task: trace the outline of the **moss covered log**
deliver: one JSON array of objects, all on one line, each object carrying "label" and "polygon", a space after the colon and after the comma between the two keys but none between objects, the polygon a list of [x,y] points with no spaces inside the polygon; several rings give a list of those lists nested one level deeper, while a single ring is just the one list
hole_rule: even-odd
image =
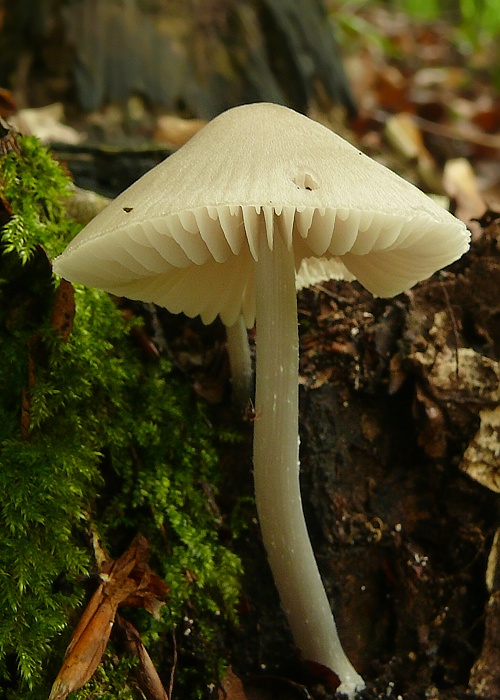
[{"label": "moss covered log", "polygon": [[[177,655],[176,684],[190,683],[190,698],[202,693],[206,684],[215,679],[221,654],[217,645],[228,622],[234,621],[239,592],[240,561],[219,539],[220,515],[210,502],[220,480],[216,445],[219,440],[188,388],[177,379],[167,360],[146,358],[133,341],[130,330],[139,320],[127,321],[110,296],[92,289],[74,288],[52,276],[50,261],[77,231],[64,206],[72,185],[65,171],[34,138],[20,138],[21,154],[10,153],[0,160],[1,216],[0,303],[0,510],[2,521],[0,548],[0,696],[17,700],[46,698],[85,600],[97,586],[97,569],[92,542],[96,534],[111,557],[119,556],[139,531],[152,546],[151,566],[167,583],[171,591],[159,621],[141,610],[130,613],[168,688],[176,637]],[[122,698],[141,697],[135,686],[131,659],[108,655],[92,682],[77,695]]]}]

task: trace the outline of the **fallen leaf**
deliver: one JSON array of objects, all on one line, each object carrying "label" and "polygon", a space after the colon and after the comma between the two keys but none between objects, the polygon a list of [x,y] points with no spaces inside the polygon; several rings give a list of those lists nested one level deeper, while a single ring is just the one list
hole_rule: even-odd
[{"label": "fallen leaf", "polygon": [[184,119],[180,117],[167,115],[163,115],[158,118],[157,123],[157,128],[155,134],[155,139],[159,141],[167,143],[172,146],[179,147],[183,145],[206,124],[206,120],[196,119]]},{"label": "fallen leaf", "polygon": [[218,700],[249,700],[241,680],[230,667],[222,681],[218,693]]},{"label": "fallen leaf", "polygon": [[389,395],[393,395],[398,392],[405,382],[407,378],[407,373],[404,367],[401,354],[399,352],[391,357],[389,364],[389,374],[388,391]]},{"label": "fallen leaf", "polygon": [[413,76],[413,82],[416,87],[432,87],[441,90],[456,90],[466,83],[467,77],[465,68],[449,66],[451,67],[432,66],[419,69]]},{"label": "fallen leaf", "polygon": [[464,158],[458,158],[447,161],[444,168],[443,179],[443,185],[447,194],[456,202],[455,215],[465,223],[469,225],[471,221],[483,215],[487,207],[485,202],[479,190],[475,174],[470,162]]},{"label": "fallen leaf", "polygon": [[333,691],[336,691],[340,684],[340,680],[336,674],[329,668],[317,662],[307,660],[304,662],[305,666],[313,678],[320,679],[325,686]]},{"label": "fallen leaf", "polygon": [[484,409],[479,412],[480,422],[480,427],[465,451],[459,468],[477,482],[495,492],[500,493],[500,405],[492,409]]},{"label": "fallen leaf", "polygon": [[431,191],[439,191],[441,185],[440,178],[434,158],[426,148],[420,128],[416,123],[414,117],[410,114],[402,112],[388,118],[385,127],[385,133],[386,137],[393,147],[407,159],[417,161],[419,174]]},{"label": "fallen leaf", "polygon": [[124,318],[130,325],[130,335],[135,344],[147,358],[155,360],[160,357],[160,351],[144,326],[138,325],[136,314],[129,308],[125,307],[118,299],[118,304]]},{"label": "fallen leaf", "polygon": [[491,595],[485,608],[484,631],[483,647],[479,657],[474,664],[471,670],[469,685],[475,697],[487,700],[498,700],[500,696],[500,668],[498,662],[498,651],[500,644],[500,591],[496,590]]},{"label": "fallen leaf", "polygon": [[485,578],[486,586],[489,593],[500,590],[500,529],[496,529],[488,556],[487,566]]},{"label": "fallen leaf", "polygon": [[408,81],[397,67],[390,65],[385,65],[378,71],[375,87],[379,105],[383,108],[393,112],[401,111],[410,108],[408,92]]},{"label": "fallen leaf", "polygon": [[490,133],[496,133],[500,131],[500,105],[495,104],[493,100],[492,101],[488,108],[476,112],[472,117],[473,123],[484,131]]},{"label": "fallen leaf", "polygon": [[123,634],[125,639],[125,645],[128,652],[139,659],[139,664],[136,671],[137,681],[142,692],[148,700],[168,700],[168,695],[165,690],[157,671],[146,649],[143,644],[139,633],[135,627],[117,613],[116,618],[116,624]]},{"label": "fallen leaf", "polygon": [[436,355],[432,368],[429,373],[427,378],[433,394],[439,401],[453,401],[474,406],[483,406],[488,403],[495,404],[500,400],[500,363],[476,352],[471,348],[458,348],[456,353],[445,351]]},{"label": "fallen leaf", "polygon": [[43,107],[35,108],[23,109],[18,112],[12,120],[18,130],[22,133],[36,136],[44,143],[51,143],[56,142],[74,145],[82,143],[85,137],[75,129],[63,123],[64,117],[64,106],[60,103],[55,103]]},{"label": "fallen leaf", "polygon": [[411,115],[405,113],[401,113],[393,116],[387,120],[385,133],[392,146],[407,159],[418,159],[421,153],[426,150],[423,141],[420,130],[416,126]]},{"label": "fallen leaf", "polygon": [[118,607],[122,605],[139,605],[148,608],[158,596],[165,597],[168,591],[166,584],[154,574],[147,564],[149,546],[144,537],[139,536],[132,543],[129,549],[117,561],[108,561],[101,571],[101,582],[84,612],[72,636],[61,668],[52,687],[49,700],[64,700],[72,692],[83,686],[92,676],[100,662],[113,626]]},{"label": "fallen leaf", "polygon": [[109,638],[117,609],[118,603],[104,593],[104,583],[101,583],[98,589],[92,598],[77,626],[69,644],[63,664],[54,683],[48,700],[64,700],[69,693],[82,687],[92,676],[100,662]]},{"label": "fallen leaf", "polygon": [[418,444],[431,459],[438,459],[446,456],[447,440],[447,434],[445,418],[442,411],[437,403],[430,398],[417,383],[416,392],[416,398],[414,408],[414,412],[418,428]]},{"label": "fallen leaf", "polygon": [[63,341],[67,341],[72,331],[75,312],[75,308],[74,289],[71,283],[62,279],[55,294],[51,322],[52,327]]},{"label": "fallen leaf", "polygon": [[16,102],[13,93],[11,90],[4,88],[0,88],[0,116],[6,118],[11,116],[17,112]]},{"label": "fallen leaf", "polygon": [[11,151],[20,154],[21,152],[20,146],[18,140],[18,133],[0,116],[0,156],[8,155]]}]

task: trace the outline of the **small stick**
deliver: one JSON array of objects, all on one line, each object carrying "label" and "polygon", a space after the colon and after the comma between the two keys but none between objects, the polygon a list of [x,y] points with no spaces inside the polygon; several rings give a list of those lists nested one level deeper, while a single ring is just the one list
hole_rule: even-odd
[{"label": "small stick", "polygon": [[457,381],[459,378],[459,355],[458,351],[459,341],[459,336],[458,327],[451,303],[448,291],[445,285],[441,279],[441,284],[444,296],[446,301],[446,305],[449,312],[452,323],[453,331],[455,339],[455,352],[456,370],[455,372]]}]

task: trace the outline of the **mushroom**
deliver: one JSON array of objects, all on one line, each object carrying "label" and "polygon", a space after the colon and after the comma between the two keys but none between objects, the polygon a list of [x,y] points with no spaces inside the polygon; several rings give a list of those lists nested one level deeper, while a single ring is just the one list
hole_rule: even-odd
[{"label": "mushroom", "polygon": [[297,271],[301,284],[331,276],[355,278],[375,295],[389,297],[404,291],[460,257],[469,247],[469,234],[464,225],[418,190],[323,126],[283,106],[261,103],[233,108],[215,118],[178,151],[141,178],[87,225],[54,262],[54,271],[70,281],[101,288],[117,295],[156,303],[176,313],[198,316],[207,324],[219,316],[229,328],[242,317],[248,329],[256,322],[256,419],[254,423],[254,472],[256,503],[263,540],[283,608],[303,658],[332,669],[340,680],[339,690],[352,698],[365,684],[344,654],[311,546],[302,509],[299,484]]},{"label": "mushroom", "polygon": [[252,387],[252,364],[249,344],[247,330],[242,316],[240,314],[237,320],[232,326],[226,326],[226,345],[228,353],[230,366],[232,386],[232,396],[234,404],[241,410],[246,409],[253,396]]}]

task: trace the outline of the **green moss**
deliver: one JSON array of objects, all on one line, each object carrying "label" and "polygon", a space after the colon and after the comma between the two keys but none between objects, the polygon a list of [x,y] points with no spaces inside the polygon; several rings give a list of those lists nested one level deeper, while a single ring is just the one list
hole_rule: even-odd
[{"label": "green moss", "polygon": [[60,164],[55,161],[48,150],[41,147],[36,138],[22,138],[22,159],[12,154],[2,160],[1,172],[2,196],[12,210],[12,216],[3,228],[2,235],[4,253],[15,252],[23,263],[31,258],[37,246],[44,246],[51,256],[62,251],[70,238],[76,231],[76,226],[65,214],[65,200],[69,197],[71,190],[71,180]]},{"label": "green moss", "polygon": [[[88,576],[94,565],[89,532],[97,530],[112,557],[121,555],[137,532],[144,534],[152,545],[151,565],[170,585],[169,599],[160,622],[145,613],[133,612],[147,647],[163,671],[168,668],[174,630],[185,626],[185,618],[193,621],[191,635],[176,634],[181,648],[185,638],[189,653],[218,664],[220,653],[213,650],[228,620],[234,620],[239,588],[240,562],[236,556],[219,542],[220,516],[212,504],[219,480],[217,438],[191,393],[176,379],[167,360],[144,361],[131,339],[129,325],[108,295],[92,289],[76,288],[73,332],[64,341],[51,322],[57,280],[53,280],[47,256],[59,253],[76,230],[65,214],[64,201],[71,183],[61,168],[35,139],[23,139],[21,158],[12,153],[0,162],[1,195],[10,209],[10,218],[1,231],[0,290],[0,509],[3,535],[0,541],[0,681],[9,698],[45,698],[86,595],[92,589]],[[113,690],[114,664],[108,665],[93,682],[95,697],[122,697],[124,667],[115,672],[117,687]],[[194,698],[218,671],[207,663],[197,676]],[[98,695],[99,678],[106,678]]]},{"label": "green moss", "polygon": [[119,657],[115,654],[113,659],[110,654],[106,653],[101,664],[91,680],[80,690],[71,695],[72,700],[113,700],[135,700],[141,697],[138,691],[132,675],[133,671],[137,665],[136,661],[127,658]]}]

